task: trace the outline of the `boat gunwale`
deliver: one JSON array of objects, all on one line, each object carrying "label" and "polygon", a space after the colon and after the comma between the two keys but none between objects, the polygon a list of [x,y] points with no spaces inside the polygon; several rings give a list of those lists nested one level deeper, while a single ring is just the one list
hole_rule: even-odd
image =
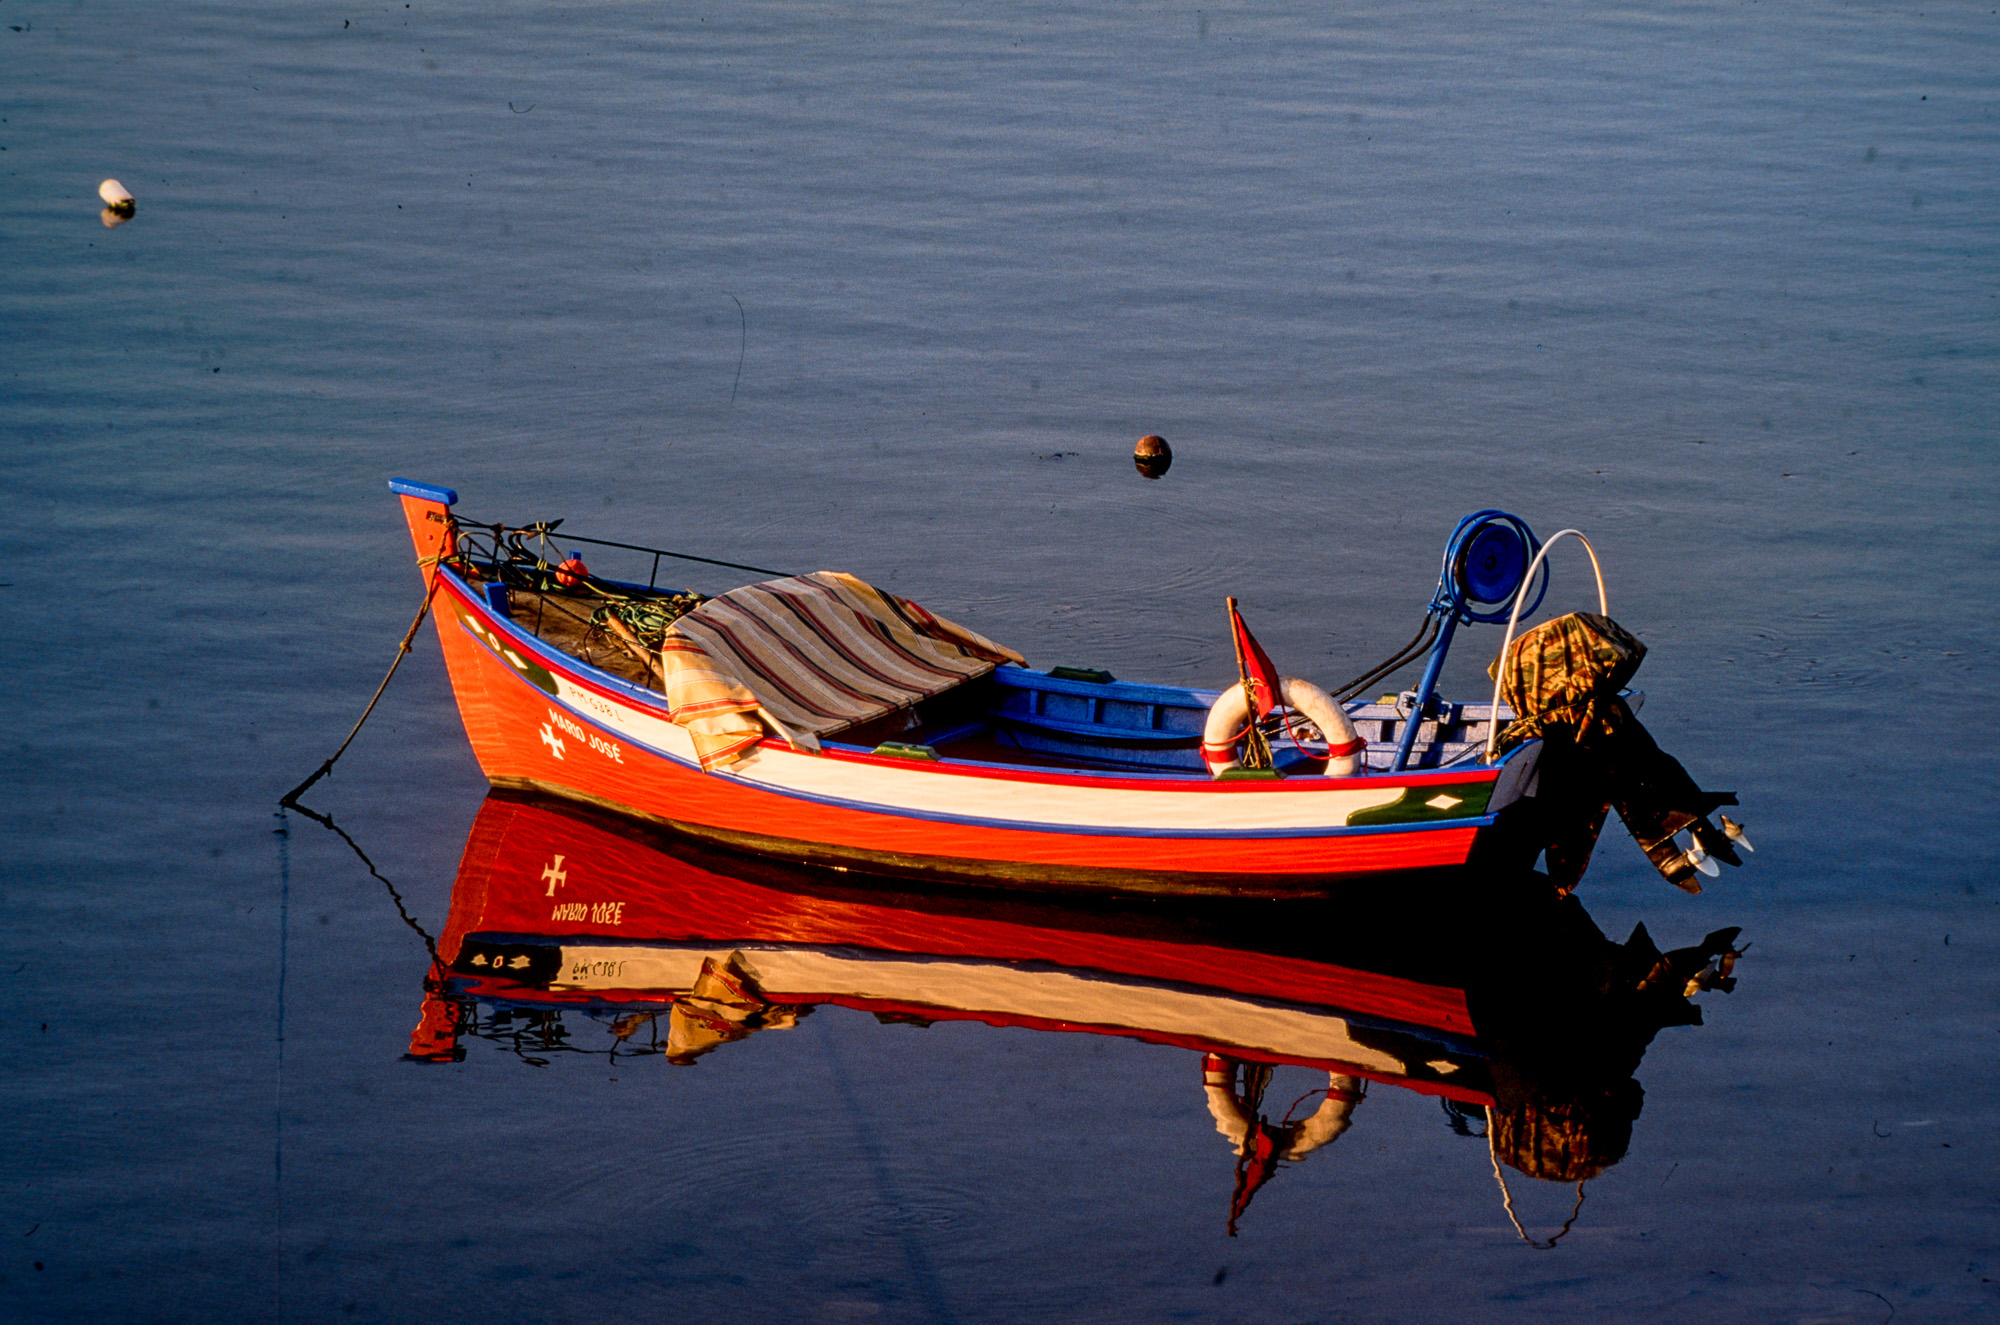
[{"label": "boat gunwale", "polygon": [[[817,754],[798,750],[782,738],[767,735],[753,749],[759,753],[798,754],[868,767],[1020,782],[1213,794],[1308,794],[1392,783],[1404,787],[1496,781],[1516,750],[1490,765],[1395,772],[1368,770],[1342,779],[1319,776],[1219,781],[1205,774],[1035,766],[957,759],[943,753],[934,761],[881,754],[828,737]],[[439,581],[455,600],[455,611],[469,610],[489,627],[532,653],[545,670],[562,672],[565,679],[610,700],[638,703],[650,715],[671,723],[671,710],[660,692],[635,685],[547,643],[495,609],[449,566],[441,566]],[[696,762],[605,725],[584,711],[565,703],[564,710],[613,737],[634,744],[657,757],[698,769]],[[701,771],[775,792],[831,803],[864,804],[850,799],[832,798],[749,780],[727,768]],[[1339,832],[1409,831],[1411,824],[1335,829]],[[1475,827],[1491,822],[1492,815],[1431,822]],[[1212,830],[1150,830],[1147,835],[1205,835]],[[1252,830],[1258,836],[1298,830]],[[490,646],[469,630],[478,646],[491,652]],[[1175,691],[1145,683],[1112,683]],[[534,686],[513,667],[507,668],[525,684]],[[898,814],[917,813],[894,806]]]}]

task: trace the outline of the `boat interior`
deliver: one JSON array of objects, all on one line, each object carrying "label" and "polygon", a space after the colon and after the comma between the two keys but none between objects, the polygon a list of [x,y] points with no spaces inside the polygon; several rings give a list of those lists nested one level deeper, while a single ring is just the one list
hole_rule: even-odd
[{"label": "boat interior", "polygon": [[[822,744],[841,751],[1005,765],[1115,771],[1141,776],[1208,777],[1200,750],[1203,728],[1218,691],[1129,682],[1098,669],[1060,666],[1044,671],[1009,664],[905,708],[825,736]],[[499,566],[460,562],[456,571],[490,607],[550,646],[629,685],[659,691],[660,679],[643,651],[591,621],[603,595],[585,588],[565,588],[548,579],[528,588],[502,581]],[[1433,701],[1409,749],[1404,768],[1431,769],[1475,762],[1490,730],[1492,704]],[[1343,703],[1358,736],[1369,743],[1361,760],[1365,772],[1392,771],[1416,698],[1414,690]],[[1273,761],[1280,774],[1317,774],[1325,765],[1325,745],[1312,725],[1289,714],[1271,728]],[[671,599],[689,592],[598,578],[597,584],[637,598]]]}]

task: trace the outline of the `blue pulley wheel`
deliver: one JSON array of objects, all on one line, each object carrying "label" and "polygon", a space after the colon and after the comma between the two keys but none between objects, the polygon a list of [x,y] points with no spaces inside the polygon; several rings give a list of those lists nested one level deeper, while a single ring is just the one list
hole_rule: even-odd
[{"label": "blue pulley wheel", "polygon": [[1511,603],[1531,555],[1517,531],[1505,525],[1488,524],[1480,529],[1468,542],[1461,556],[1459,571],[1466,599],[1483,604]]},{"label": "blue pulley wheel", "polygon": [[[1462,519],[1448,544],[1438,604],[1452,609],[1461,621],[1495,623],[1506,620],[1539,545],[1531,529],[1520,518],[1504,511],[1486,510]],[[1524,603],[1524,616],[1533,614],[1548,586],[1548,571],[1545,565],[1537,570],[1535,585],[1528,591],[1533,603]]]}]

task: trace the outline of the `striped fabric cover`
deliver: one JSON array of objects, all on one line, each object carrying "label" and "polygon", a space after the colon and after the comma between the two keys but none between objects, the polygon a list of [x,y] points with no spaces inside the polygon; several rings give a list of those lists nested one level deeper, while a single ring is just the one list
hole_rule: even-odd
[{"label": "striped fabric cover", "polygon": [[705,770],[740,758],[772,728],[799,748],[817,748],[817,739],[905,707],[987,673],[1002,661],[1023,662],[1023,656],[847,574],[824,571],[743,587],[710,600],[676,622],[667,633],[660,654],[672,720],[689,731]]}]

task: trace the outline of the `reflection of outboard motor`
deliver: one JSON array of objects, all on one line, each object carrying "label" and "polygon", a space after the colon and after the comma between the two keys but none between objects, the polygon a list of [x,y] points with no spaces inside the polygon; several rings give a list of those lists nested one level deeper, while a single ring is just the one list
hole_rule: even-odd
[{"label": "reflection of outboard motor", "polygon": [[1227,1232],[1235,1237],[1237,1223],[1256,1191],[1274,1175],[1279,1162],[1296,1161],[1340,1137],[1350,1126],[1352,1113],[1364,1093],[1360,1079],[1331,1073],[1320,1104],[1311,1116],[1297,1122],[1287,1118],[1274,1123],[1260,1113],[1261,1099],[1273,1073],[1270,1065],[1245,1062],[1210,1053],[1203,1058],[1204,1085],[1209,1108],[1218,1132],[1232,1143],[1239,1161]]},{"label": "reflection of outboard motor", "polygon": [[1495,936],[1504,960],[1468,988],[1468,1001],[1481,1045],[1488,1051],[1495,1104],[1487,1112],[1487,1135],[1495,1161],[1533,1178],[1580,1184],[1623,1159],[1645,1098],[1634,1073],[1655,1034],[1665,1026],[1702,1024],[1701,1010],[1689,996],[1703,989],[1732,989],[1737,928],[1720,929],[1692,946],[1661,953],[1641,923],[1622,946],[1606,939],[1572,896],[1518,918],[1514,932]]},{"label": "reflection of outboard motor", "polygon": [[[1706,817],[1720,806],[1737,804],[1734,794],[1703,792],[1676,759],[1660,750],[1619,693],[1645,656],[1646,646],[1604,615],[1576,613],[1543,623],[1523,634],[1508,652],[1504,677],[1497,660],[1489,673],[1500,680],[1502,697],[1518,716],[1501,734],[1499,748],[1507,749],[1536,738],[1543,741],[1536,798],[1543,820],[1537,831],[1550,879],[1565,894],[1581,879],[1608,812],[1613,808],[1664,878],[1688,892],[1701,892],[1695,873],[1717,873],[1709,857],[1740,866],[1735,846],[1741,832],[1725,818],[1720,829]],[[1675,839],[1684,830],[1694,841],[1684,849]]]}]

